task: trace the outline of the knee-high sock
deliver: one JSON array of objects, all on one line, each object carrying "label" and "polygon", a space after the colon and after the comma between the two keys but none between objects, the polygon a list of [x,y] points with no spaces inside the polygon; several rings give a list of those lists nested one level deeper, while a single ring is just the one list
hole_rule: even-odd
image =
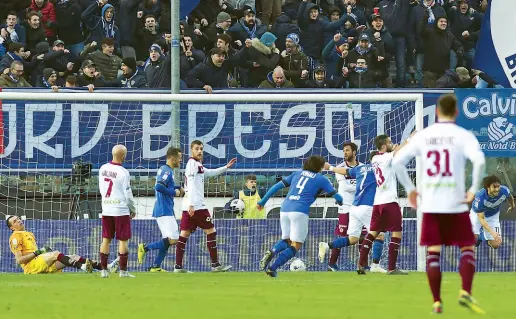
[{"label": "knee-high sock", "polygon": [[[164,240],[160,240],[155,242],[144,246],[145,251],[148,252],[150,250],[163,249],[164,247]],[[168,238],[167,241],[168,243]]]},{"label": "knee-high sock", "polygon": [[329,244],[329,247],[332,249],[337,249],[348,246],[350,245],[349,238],[350,237],[339,237]]},{"label": "knee-high sock", "polygon": [[461,252],[459,263],[459,273],[462,279],[462,289],[471,294],[473,279],[475,272],[475,259],[473,250],[467,249]]},{"label": "knee-high sock", "polygon": [[389,271],[395,270],[401,242],[401,238],[391,237],[391,240],[389,244],[388,268]]},{"label": "knee-high sock", "polygon": [[162,247],[160,248],[158,253],[156,257],[152,266],[152,267],[156,268],[160,268],[167,253],[170,246],[170,242],[169,242],[168,238],[163,238],[161,242],[162,242]]},{"label": "knee-high sock", "polygon": [[440,290],[441,292],[441,278],[442,278],[440,266],[440,252],[428,252],[427,259],[427,269],[426,269],[428,280],[430,287],[434,300],[434,302],[441,301]]},{"label": "knee-high sock", "polygon": [[186,245],[188,239],[189,238],[180,236],[176,245],[176,260],[175,262],[176,266],[183,267],[183,259],[185,251]]},{"label": "knee-high sock", "polygon": [[128,257],[128,253],[123,253],[125,254],[118,253],[119,261],[119,266],[121,271],[127,271]]},{"label": "knee-high sock", "polygon": [[383,240],[375,240],[373,243],[372,251],[372,255],[373,263],[378,264],[379,264],[383,250],[383,246],[384,242]]},{"label": "knee-high sock", "polygon": [[333,265],[337,264],[338,259],[340,255],[341,249],[339,248],[332,248],[331,251],[329,261],[329,265]]},{"label": "knee-high sock", "polygon": [[207,247],[210,255],[212,267],[215,267],[219,265],[217,248],[216,235],[216,231],[212,233],[207,235]]},{"label": "knee-high sock", "polygon": [[101,267],[104,271],[105,270],[107,269],[109,254],[99,253]]},{"label": "knee-high sock", "polygon": [[361,267],[365,267],[368,265],[368,261],[369,253],[372,247],[374,239],[375,239],[373,235],[369,234],[368,233],[362,243],[362,246],[360,250],[359,264]]},{"label": "knee-high sock", "polygon": [[287,240],[283,240],[283,239],[276,242],[271,250],[274,256],[275,255],[281,252],[287,248],[289,247],[288,244]]},{"label": "knee-high sock", "polygon": [[296,255],[297,251],[293,246],[289,246],[289,247],[281,252],[276,259],[270,268],[271,270],[275,270],[282,266],[286,263],[292,258]]}]

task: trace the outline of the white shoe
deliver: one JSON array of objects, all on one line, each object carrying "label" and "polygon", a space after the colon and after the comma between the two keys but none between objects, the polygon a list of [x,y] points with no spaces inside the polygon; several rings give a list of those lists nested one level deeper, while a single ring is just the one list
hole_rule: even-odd
[{"label": "white shoe", "polygon": [[108,271],[111,273],[116,273],[118,271],[119,263],[119,259],[118,257],[110,263],[108,265]]},{"label": "white shoe", "polygon": [[229,271],[232,267],[233,266],[227,265],[218,265],[220,266],[212,267],[212,272],[225,272]]},{"label": "white shoe", "polygon": [[108,270],[101,270],[101,278],[109,278],[109,274]]},{"label": "white shoe", "polygon": [[175,273],[192,273],[192,272],[182,268],[176,268],[172,271]]},{"label": "white shoe", "polygon": [[387,271],[378,264],[372,263],[370,267],[370,272],[373,273],[387,273]]},{"label": "white shoe", "polygon": [[120,278],[124,277],[135,278],[135,276],[131,274],[127,271],[120,270],[119,276]]},{"label": "white shoe", "polygon": [[326,255],[329,249],[330,249],[328,243],[324,242],[320,242],[319,244],[318,253],[318,258],[320,263],[323,263],[325,260]]}]

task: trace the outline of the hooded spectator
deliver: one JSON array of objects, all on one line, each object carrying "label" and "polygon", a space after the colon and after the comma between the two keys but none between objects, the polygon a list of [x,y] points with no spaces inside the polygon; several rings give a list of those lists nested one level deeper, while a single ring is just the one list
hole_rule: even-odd
[{"label": "hooded spectator", "polygon": [[56,12],[53,3],[47,0],[32,0],[32,3],[29,9],[30,10],[40,13],[40,22],[44,28],[45,34],[48,40],[53,42],[57,38],[54,30],[56,26]]},{"label": "hooded spectator", "polygon": [[200,37],[201,47],[204,47],[206,51],[210,50],[214,47],[217,40],[217,36],[222,34],[226,34],[231,26],[232,21],[231,17],[228,13],[224,12],[220,12],[217,16],[216,21],[202,31],[196,30],[193,32]]},{"label": "hooded spectator", "polygon": [[408,31],[408,43],[407,47],[409,56],[414,55],[413,59],[415,68],[415,77],[418,82],[418,87],[423,87],[423,73],[424,51],[424,41],[421,35],[421,21],[425,16],[425,12],[428,12],[428,24],[431,25],[436,24],[435,17],[441,17],[446,15],[445,10],[434,0],[422,0],[419,5],[412,8],[410,12],[410,17]]},{"label": "hooded spectator", "polygon": [[220,48],[213,48],[210,52],[210,56],[202,63],[196,66],[186,77],[185,81],[190,88],[201,88],[205,89],[207,93],[211,94],[214,88],[228,88],[228,71],[230,67],[229,63],[225,61],[225,54]]},{"label": "hooded spectator", "polygon": [[242,67],[249,70],[249,87],[257,87],[261,82],[267,78],[268,73],[274,69],[278,65],[280,58],[279,51],[275,46],[276,37],[271,32],[267,32],[262,35],[260,39],[255,38],[252,40],[247,40],[245,49],[244,50],[244,54]]},{"label": "hooded spectator", "polygon": [[162,37],[158,34],[156,17],[152,15],[148,15],[144,17],[144,26],[138,30],[136,36],[137,40],[137,44],[135,45],[137,60],[144,60],[148,58],[148,50],[152,44]]},{"label": "hooded spectator", "polygon": [[[464,56],[467,66],[471,68],[473,60],[475,54],[475,50],[481,27],[484,15],[470,8],[470,2],[466,0],[458,0],[458,7],[453,5],[449,11],[448,9],[448,16],[450,21],[451,31],[461,43],[464,48]],[[454,68],[457,64],[457,59],[452,50],[451,56],[452,54],[451,68]]]},{"label": "hooded spectator", "polygon": [[368,69],[367,62],[365,58],[361,57],[356,60],[356,66],[348,73],[349,88],[359,88],[357,89],[366,88],[376,88],[375,73]]},{"label": "hooded spectator", "polygon": [[326,46],[323,51],[322,55],[324,63],[326,67],[326,75],[328,79],[330,79],[340,74],[342,66],[347,66],[346,60],[348,56],[349,52],[349,45],[346,38],[343,38],[339,32],[333,38]]},{"label": "hooded spectator", "polygon": [[469,72],[466,68],[462,67],[458,67],[454,70],[446,70],[445,74],[440,78],[436,81],[435,88],[468,88],[472,87],[471,78]]},{"label": "hooded spectator", "polygon": [[200,50],[195,49],[192,38],[189,36],[184,36],[182,42],[182,48],[180,56],[180,76],[183,80],[189,72],[196,66],[204,61],[206,57],[205,57],[204,53]]},{"label": "hooded spectator", "polygon": [[376,48],[383,59],[375,62],[375,69],[377,69],[377,80],[381,83],[381,87],[388,88],[393,88],[392,78],[390,77],[389,66],[389,62],[391,58],[395,53],[394,43],[391,35],[384,26],[383,18],[378,14],[373,14],[371,17],[371,28],[364,31],[364,34],[368,35],[372,45]]},{"label": "hooded spectator", "polygon": [[129,88],[142,88],[146,87],[146,79],[143,71],[138,71],[135,58],[131,57],[127,57],[122,60],[122,67],[121,65],[122,74],[115,81],[107,83],[107,85],[116,87]]},{"label": "hooded spectator", "polygon": [[423,84],[425,88],[434,88],[437,80],[444,75],[446,70],[450,69],[450,51],[454,50],[458,56],[463,56],[463,46],[453,34],[447,30],[448,22],[446,17],[436,17],[436,23],[432,25],[428,25],[428,12],[426,12],[424,17],[421,22],[421,35],[424,40],[425,55],[423,67],[423,73],[424,75]]},{"label": "hooded spectator", "polygon": [[[341,14],[341,10],[339,6],[333,5],[329,5],[327,12],[324,8],[323,10],[328,13],[327,14],[330,22],[335,22],[339,20],[340,20]],[[333,40],[334,35],[340,33],[338,30],[331,30],[324,32],[324,43],[327,44]],[[350,20],[349,18],[348,21]]]},{"label": "hooded spectator", "polygon": [[245,14],[243,18],[233,26],[229,29],[229,33],[238,48],[243,48],[246,40],[249,39],[253,40],[253,39],[257,38],[259,39],[267,30],[266,26],[261,24],[262,23],[256,20],[254,9],[248,9],[243,13]]},{"label": "hooded spectator", "polygon": [[307,76],[309,68],[308,58],[301,50],[299,43],[299,36],[294,33],[287,35],[285,46],[287,48],[281,52],[280,63],[279,63],[285,73],[286,79],[294,83],[296,87],[301,87],[303,83],[303,75]]},{"label": "hooded spectator", "polygon": [[[87,59],[92,60],[95,65],[97,70],[101,73],[106,81],[111,81],[117,78],[118,74],[118,71],[121,67],[122,59],[114,54],[115,48],[115,43],[114,39],[110,38],[103,38],[101,45],[101,51],[97,51],[88,54]],[[87,52],[94,49],[96,47],[91,47],[91,49],[89,48]]]},{"label": "hooded spectator", "polygon": [[13,61],[10,66],[9,72],[3,72],[0,76],[0,88],[28,87],[32,86],[27,82],[23,76],[24,71],[24,67],[22,61]]},{"label": "hooded spectator", "polygon": [[33,11],[32,11],[27,14],[27,21],[25,21],[25,26],[27,37],[27,41],[25,49],[26,47],[33,55],[37,44],[46,40],[44,29],[41,27],[39,14]]},{"label": "hooded spectator", "polygon": [[60,40],[66,43],[66,47],[74,58],[79,56],[84,48],[84,38],[81,26],[81,18],[82,10],[79,4],[74,0],[58,0],[55,7],[56,13],[57,34]]},{"label": "hooded spectator", "polygon": [[292,19],[286,14],[281,14],[276,20],[270,32],[275,35],[277,38],[276,42],[276,46],[280,52],[284,51],[286,49],[285,44],[286,39],[289,34],[301,34],[298,26],[292,22]]},{"label": "hooded spectator", "polygon": [[301,30],[300,39],[300,43],[306,55],[315,60],[320,60],[323,49],[325,45],[324,40],[324,32],[335,32],[341,28],[349,17],[346,13],[338,21],[330,22],[322,17],[319,16],[319,8],[316,4],[310,3],[304,0],[299,7],[298,16],[298,23]]},{"label": "hooded spectator", "polygon": [[44,68],[42,76],[38,77],[36,87],[40,87],[52,89],[54,91],[56,91],[57,86],[58,87],[57,83],[58,75],[56,71],[51,68]]},{"label": "hooded spectator", "polygon": [[[106,38],[113,39],[115,48],[117,52],[120,52],[120,33],[118,28],[115,23],[115,9],[111,4],[107,4],[107,0],[99,0],[98,2],[94,2],[82,13],[81,18],[84,25],[92,32],[86,42],[87,43],[95,42],[99,43]],[[94,15],[100,6],[101,8],[101,17]]]},{"label": "hooded spectator", "polygon": [[312,79],[306,79],[304,85],[304,87],[309,88],[331,88],[332,84],[331,80],[327,79],[325,66],[321,64],[314,68]]},{"label": "hooded spectator", "polygon": [[279,66],[272,71],[268,74],[267,79],[261,82],[259,86],[259,88],[271,89],[286,88],[293,88],[295,87],[293,83],[291,81],[287,80],[283,69]]},{"label": "hooded spectator", "polygon": [[26,40],[26,29],[21,25],[17,23],[18,20],[16,12],[9,12],[6,19],[6,23],[0,25],[0,35],[4,40],[4,48],[8,48],[10,43],[20,43],[25,46]]}]

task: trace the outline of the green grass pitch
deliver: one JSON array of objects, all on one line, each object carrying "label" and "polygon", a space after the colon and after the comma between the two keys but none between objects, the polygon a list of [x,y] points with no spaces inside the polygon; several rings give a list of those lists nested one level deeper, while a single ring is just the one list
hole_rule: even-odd
[{"label": "green grass pitch", "polygon": [[[297,273],[281,272],[277,278],[270,278],[262,273],[205,273],[184,274],[162,273],[135,273],[136,278],[119,278],[117,273],[106,279],[101,279],[98,273],[90,274],[71,273],[44,275],[0,274],[0,291],[1,299],[0,318],[74,318],[102,319],[119,318],[137,318],[141,319],[164,318],[248,319],[255,318],[340,318],[377,318],[388,319],[409,318],[413,319],[431,317],[432,299],[424,273],[412,273],[408,276],[389,276],[381,274],[369,274],[362,277],[350,272],[332,273],[301,272]],[[512,273],[481,273],[476,275],[473,294],[487,313],[483,318],[515,318],[516,276]],[[461,278],[454,273],[443,273],[443,292],[444,318],[469,318],[477,316],[456,304]]]}]

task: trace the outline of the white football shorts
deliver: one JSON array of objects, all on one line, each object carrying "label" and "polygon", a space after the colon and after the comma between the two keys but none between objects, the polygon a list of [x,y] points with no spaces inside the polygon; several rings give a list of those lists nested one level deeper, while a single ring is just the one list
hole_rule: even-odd
[{"label": "white football shorts", "polygon": [[349,213],[351,206],[352,205],[344,204],[342,206],[338,206],[338,213],[341,214],[345,214]]},{"label": "white football shorts", "polygon": [[[494,215],[489,217],[486,217],[486,220],[491,229],[502,236],[499,218],[499,214]],[[470,218],[473,229],[473,233],[476,235],[480,235],[480,231],[482,227],[479,220],[477,213],[476,213],[472,210],[470,210]],[[490,233],[483,229],[482,229],[484,236],[485,240],[494,240],[494,238]]]},{"label": "white football shorts", "polygon": [[361,205],[359,206],[351,206],[349,217],[349,221],[347,234],[351,237],[360,238],[362,231],[363,225],[369,230],[370,228],[373,206]]},{"label": "white football shorts", "polygon": [[289,239],[294,242],[304,243],[306,239],[308,232],[308,224],[309,218],[308,214],[303,213],[299,212],[280,212],[280,221],[282,236],[282,240]]},{"label": "white football shorts", "polygon": [[177,220],[176,220],[175,216],[162,216],[156,218],[157,223],[160,230],[163,238],[169,238],[175,240],[179,239],[179,233]]}]

